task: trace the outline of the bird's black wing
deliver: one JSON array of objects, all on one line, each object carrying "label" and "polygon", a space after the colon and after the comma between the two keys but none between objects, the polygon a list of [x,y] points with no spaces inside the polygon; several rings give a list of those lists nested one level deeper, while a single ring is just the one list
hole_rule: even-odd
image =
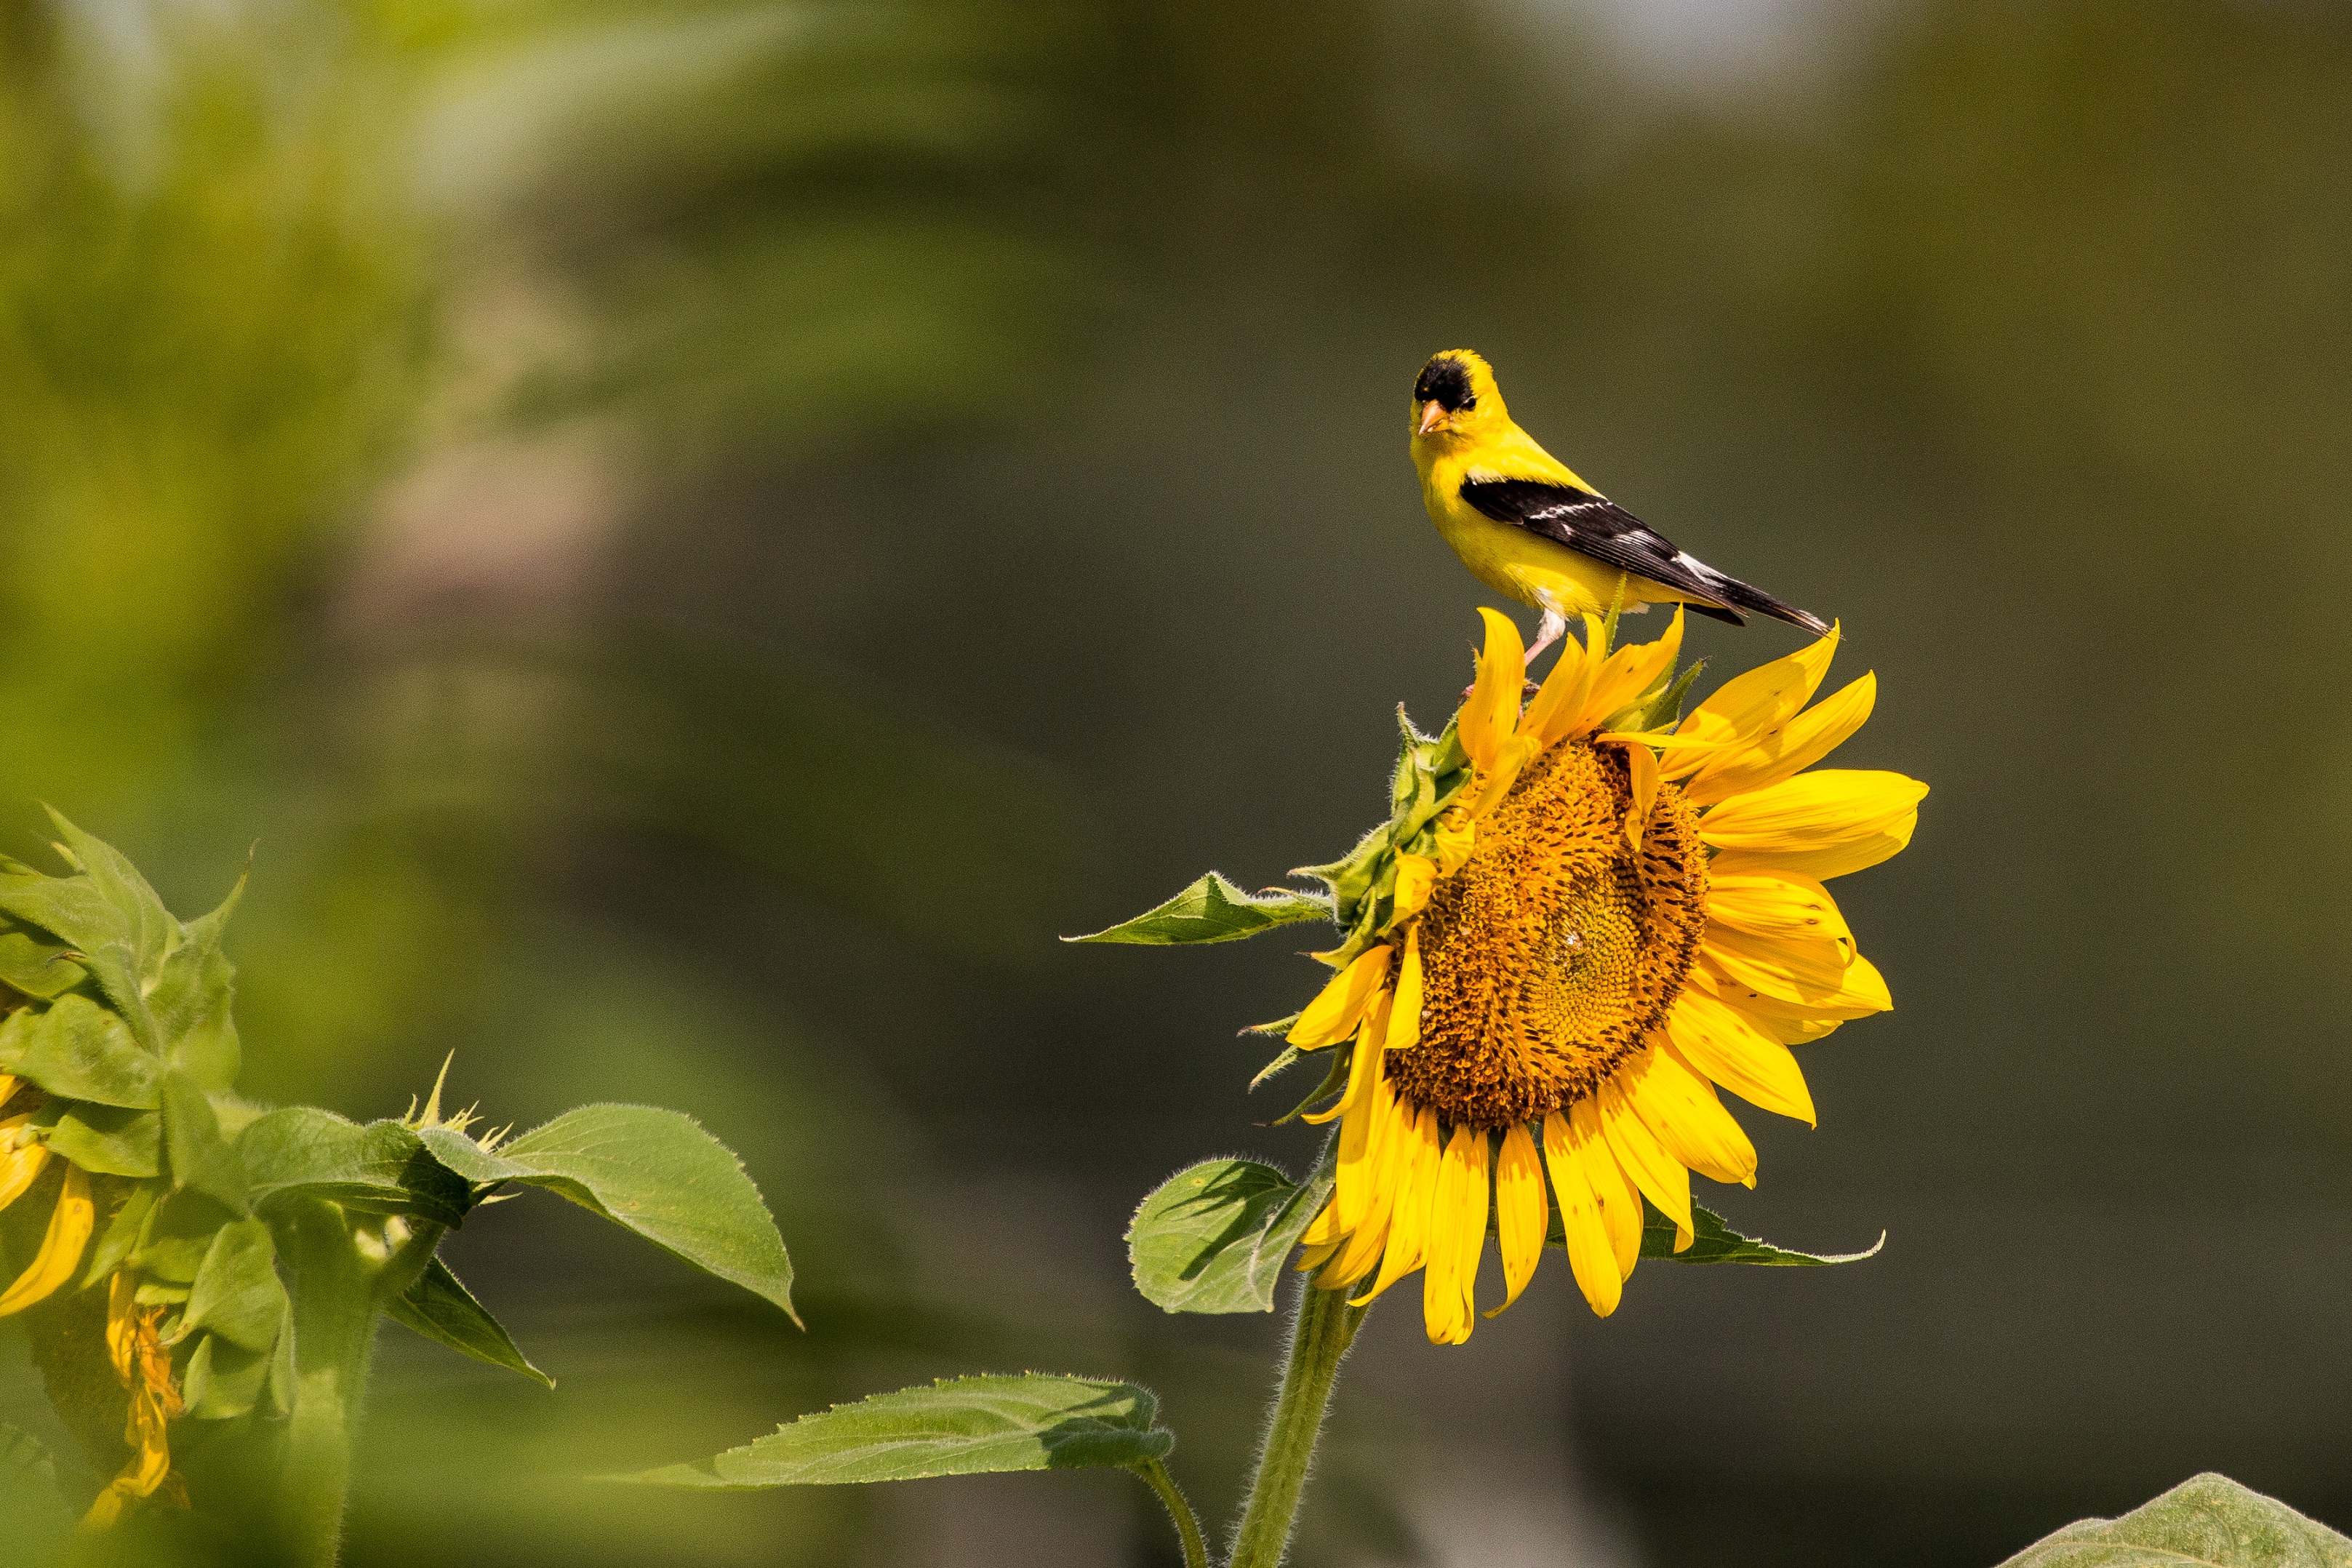
[{"label": "bird's black wing", "polygon": [[1819,618],[1705,565],[1609,500],[1575,487],[1541,480],[1499,478],[1465,480],[1460,492],[1464,500],[1482,514],[1496,521],[1521,527],[1605,564],[1693,595],[1689,607],[1696,613],[1742,625],[1741,610],[1759,611],[1819,633],[1828,628]]}]

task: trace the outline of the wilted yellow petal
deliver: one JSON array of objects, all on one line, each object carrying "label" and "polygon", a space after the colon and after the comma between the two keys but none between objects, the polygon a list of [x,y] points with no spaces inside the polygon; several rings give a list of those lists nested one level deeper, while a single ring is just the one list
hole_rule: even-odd
[{"label": "wilted yellow petal", "polygon": [[1750,1016],[1697,990],[1685,990],[1675,1004],[1665,1025],[1668,1038],[1685,1060],[1714,1081],[1763,1109],[1815,1124],[1816,1113],[1799,1065],[1788,1047],[1761,1030]]},{"label": "wilted yellow petal", "polygon": [[10,1315],[43,1300],[72,1277],[94,1228],[94,1206],[87,1176],[79,1167],[68,1163],[60,1194],[41,1246],[32,1264],[0,1298],[0,1318]]},{"label": "wilted yellow petal", "polygon": [[1444,812],[1433,830],[1437,870],[1441,876],[1453,874],[1468,862],[1475,851],[1475,820],[1465,807],[1458,805]]},{"label": "wilted yellow petal", "polygon": [[1397,857],[1391,927],[1407,922],[1419,914],[1425,906],[1437,876],[1437,867],[1430,858],[1409,853],[1400,853]]},{"label": "wilted yellow petal", "polygon": [[1493,767],[1504,743],[1517,729],[1525,679],[1524,642],[1514,621],[1496,610],[1481,608],[1487,633],[1472,689],[1457,717],[1457,734],[1465,752],[1481,771]]},{"label": "wilted yellow petal", "polygon": [[1718,1181],[1753,1185],[1757,1159],[1752,1143],[1717,1098],[1711,1086],[1655,1036],[1649,1045],[1631,1058],[1618,1071],[1617,1080],[1624,1085],[1629,1103],[1668,1153],[1684,1165]]},{"label": "wilted yellow petal", "polygon": [[49,1155],[46,1144],[37,1141],[19,1142],[20,1131],[31,1121],[30,1112],[0,1121],[0,1209],[5,1209],[26,1191],[43,1170]]},{"label": "wilted yellow petal", "polygon": [[1305,1009],[1286,1037],[1286,1042],[1302,1049],[1321,1048],[1354,1034],[1385,981],[1391,956],[1391,948],[1382,944],[1368,950],[1333,977]]},{"label": "wilted yellow petal", "polygon": [[1506,1131],[1495,1170],[1495,1197],[1497,1239],[1506,1276],[1507,1300],[1485,1315],[1492,1318],[1515,1301],[1536,1272],[1549,1224],[1549,1211],[1535,1143],[1524,1124],[1514,1124]]},{"label": "wilted yellow petal", "polygon": [[1563,1235],[1571,1270],[1591,1310],[1599,1316],[1610,1316],[1621,1301],[1623,1273],[1618,1263],[1608,1227],[1580,1152],[1575,1147],[1569,1119],[1556,1110],[1545,1119],[1544,1153],[1560,1202]]},{"label": "wilted yellow petal", "polygon": [[1746,745],[1706,759],[1684,786],[1694,805],[1712,805],[1785,779],[1822,760],[1861,727],[1874,709],[1875,693],[1874,674],[1866,674],[1831,697],[1780,724],[1769,727]]},{"label": "wilted yellow petal", "polygon": [[1656,755],[1646,745],[1633,744],[1623,748],[1628,763],[1632,800],[1625,819],[1625,831],[1631,847],[1638,851],[1641,847],[1643,830],[1654,806],[1661,779]]}]

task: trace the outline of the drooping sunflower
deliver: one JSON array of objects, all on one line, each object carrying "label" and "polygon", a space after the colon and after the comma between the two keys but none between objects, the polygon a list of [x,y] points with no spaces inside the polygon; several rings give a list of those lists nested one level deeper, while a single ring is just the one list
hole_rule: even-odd
[{"label": "drooping sunflower", "polygon": [[1444,735],[1408,741],[1393,821],[1322,876],[1351,936],[1325,958],[1339,971],[1287,1032],[1298,1051],[1352,1044],[1339,1100],[1309,1120],[1339,1120],[1334,1188],[1301,1240],[1317,1285],[1369,1300],[1419,1269],[1431,1340],[1460,1343],[1476,1318],[1473,1290],[1490,1226],[1500,1247],[1508,1307],[1531,1279],[1549,1233],[1560,1241],[1591,1308],[1611,1313],[1641,1250],[1646,1197],[1687,1247],[1695,1229],[1688,1173],[1753,1185],[1757,1154],[1717,1089],[1811,1124],[1814,1108],[1790,1047],[1893,1005],[1885,983],[1858,948],[1824,881],[1881,862],[1907,845],[1927,785],[1894,772],[1809,769],[1861,727],[1875,700],[1869,674],[1811,707],[1839,634],[1731,679],[1676,723],[1681,613],[1660,640],[1609,650],[1610,627],[1591,617],[1524,709],[1525,648],[1514,623],[1490,609],[1475,682]]}]

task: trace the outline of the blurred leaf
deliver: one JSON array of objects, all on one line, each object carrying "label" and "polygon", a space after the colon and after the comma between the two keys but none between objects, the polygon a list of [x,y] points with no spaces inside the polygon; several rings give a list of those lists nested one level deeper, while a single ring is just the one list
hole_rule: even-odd
[{"label": "blurred leaf", "polygon": [[198,1343],[187,1364],[184,1390],[187,1415],[205,1419],[226,1419],[248,1414],[257,1403],[270,1375],[273,1357],[269,1352],[245,1349],[217,1334],[207,1334]]},{"label": "blurred leaf", "polygon": [[552,1390],[555,1382],[524,1356],[502,1325],[472,1295],[445,1262],[436,1257],[406,1291],[386,1308],[388,1317],[415,1332],[483,1363],[517,1372]]},{"label": "blurred leaf", "polygon": [[1203,876],[1171,900],[1139,916],[1090,935],[1065,938],[1066,942],[1146,944],[1204,943],[1238,940],[1288,924],[1333,919],[1331,902],[1324,897],[1276,889],[1257,894],[1248,894],[1216,872]]},{"label": "blurred leaf", "polygon": [[1170,1312],[1222,1313],[1271,1310],[1284,1262],[1331,1188],[1329,1171],[1320,1166],[1304,1185],[1292,1184],[1278,1168],[1238,1158],[1206,1161],[1180,1173],[1143,1200],[1127,1233],[1134,1280],[1143,1297]]},{"label": "blurred leaf", "polygon": [[82,995],[68,994],[45,1008],[22,1008],[0,1023],[0,1070],[25,1077],[56,1097],[134,1110],[155,1110],[162,1104],[162,1060],[141,1047],[118,1015]]},{"label": "blurred leaf", "polygon": [[173,1188],[203,1192],[237,1214],[246,1212],[247,1180],[237,1153],[223,1135],[217,1113],[206,1095],[184,1069],[171,1067],[163,1075],[163,1123]]},{"label": "blurred leaf", "polygon": [[[1675,1226],[1673,1221],[1646,1205],[1641,1257],[1662,1258],[1685,1263],[1733,1263],[1771,1266],[1821,1266],[1848,1263],[1874,1257],[1885,1246],[1885,1233],[1868,1250],[1841,1255],[1815,1255],[1780,1247],[1728,1230],[1719,1216],[1699,1205],[1693,1205],[1694,1239],[1685,1250],[1675,1252]],[[1554,1236],[1558,1236],[1556,1214]]]},{"label": "blurred leaf", "polygon": [[49,1000],[82,983],[88,972],[68,956],[69,945],[44,940],[40,933],[13,920],[0,919],[0,981],[35,999]]},{"label": "blurred leaf", "polygon": [[196,1279],[215,1231],[235,1217],[200,1192],[187,1191],[171,1194],[154,1206],[142,1227],[138,1246],[129,1259],[131,1266],[152,1279],[187,1286]]},{"label": "blurred leaf", "polygon": [[99,1282],[111,1273],[132,1251],[159,1195],[155,1186],[143,1183],[133,1185],[100,1231],[85,1264],[81,1280],[83,1289]]},{"label": "blurred leaf", "polygon": [[2272,1499],[2210,1471],[2193,1478],[2131,1512],[2113,1520],[2088,1519],[2070,1525],[2006,1561],[2000,1568],[2342,1568],[2352,1562],[2352,1541]]},{"label": "blurred leaf", "polygon": [[223,1094],[234,1087],[240,1063],[238,1039],[233,1016],[234,969],[218,948],[219,930],[242,892],[243,882],[216,910],[185,928],[185,937],[164,960],[148,999],[161,1041],[171,1060],[186,1070],[202,1089]]},{"label": "blurred leaf", "polygon": [[626,1478],[664,1486],[746,1488],[904,1480],[954,1475],[1133,1465],[1163,1457],[1174,1447],[1174,1434],[1156,1426],[1157,1396],[1131,1384],[1032,1373],[965,1377],[884,1394],[801,1418],[769,1436],[691,1465],[674,1466]]},{"label": "blurred leaf", "polygon": [[184,1322],[187,1331],[207,1331],[250,1351],[265,1352],[272,1348],[289,1301],[275,1268],[276,1250],[268,1226],[257,1219],[242,1219],[222,1226],[213,1237],[191,1289]]},{"label": "blurred leaf", "polygon": [[362,1126],[319,1108],[297,1106],[268,1112],[246,1128],[235,1145],[247,1171],[251,1202],[258,1204],[278,1194],[300,1193],[369,1213],[412,1215],[446,1225],[458,1225],[473,1204],[471,1184],[428,1153],[415,1131],[398,1121],[381,1121]]},{"label": "blurred leaf", "polygon": [[51,1102],[36,1120],[55,1116],[46,1137],[52,1150],[89,1172],[146,1178],[162,1174],[163,1120],[160,1113],[87,1103]]},{"label": "blurred leaf", "polygon": [[800,1321],[789,1300],[793,1273],[783,1242],[759,1193],[734,1154],[682,1112],[646,1107],[604,1104],[577,1108],[491,1152],[445,1126],[419,1130],[427,1149],[453,1172],[479,1185],[514,1181],[547,1188],[647,1238],[686,1261],[761,1295]]}]

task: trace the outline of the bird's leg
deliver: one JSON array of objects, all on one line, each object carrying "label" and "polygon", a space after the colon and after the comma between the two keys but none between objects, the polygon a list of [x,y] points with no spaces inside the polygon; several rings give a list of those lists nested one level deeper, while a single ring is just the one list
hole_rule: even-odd
[{"label": "bird's leg", "polygon": [[1537,656],[1549,647],[1564,635],[1567,625],[1566,616],[1547,605],[1542,611],[1542,616],[1536,640],[1526,648],[1526,661],[1530,667]]}]

